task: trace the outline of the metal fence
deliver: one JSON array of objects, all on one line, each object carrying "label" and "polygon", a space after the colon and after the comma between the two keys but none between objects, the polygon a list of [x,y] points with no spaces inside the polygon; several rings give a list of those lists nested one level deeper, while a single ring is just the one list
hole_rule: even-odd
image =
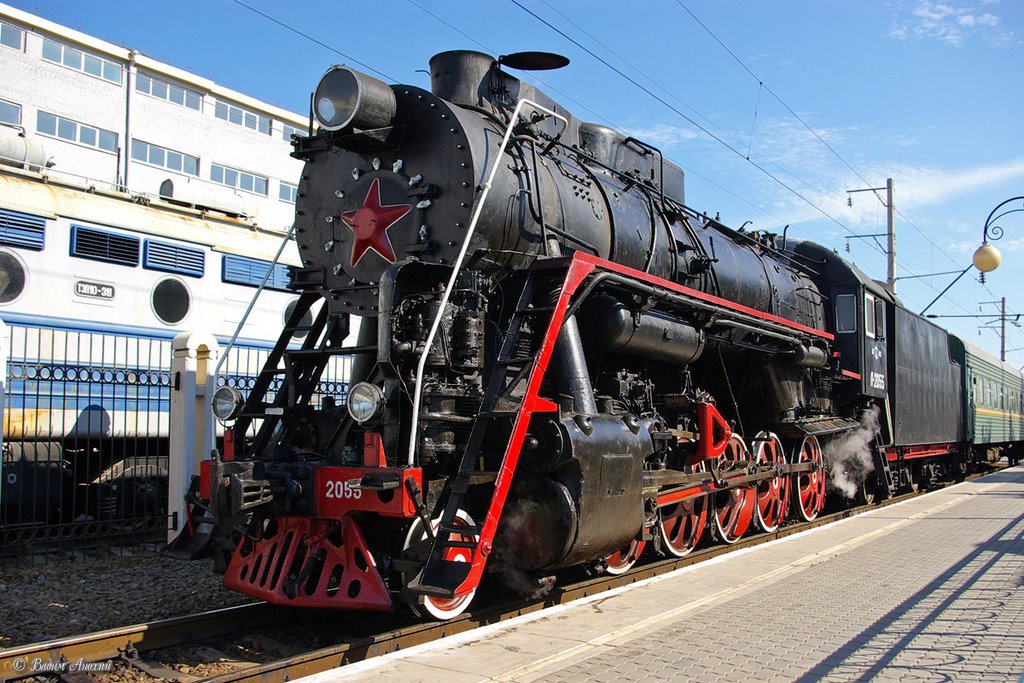
[{"label": "metal fence", "polygon": [[[168,444],[172,388],[171,339],[120,332],[90,332],[54,327],[11,324],[3,423],[4,448],[0,480],[0,564],[28,556],[73,557],[76,550],[120,547],[128,544],[159,543],[167,532]],[[232,348],[221,372],[221,382],[249,391],[270,349],[243,345]],[[322,394],[344,399],[350,358],[339,357],[327,368],[319,386]]]}]

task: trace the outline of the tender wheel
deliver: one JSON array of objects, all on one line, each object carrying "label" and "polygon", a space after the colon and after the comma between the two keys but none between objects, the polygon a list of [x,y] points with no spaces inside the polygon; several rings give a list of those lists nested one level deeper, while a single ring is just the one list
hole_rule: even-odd
[{"label": "tender wheel", "polygon": [[[424,596],[423,605],[409,605],[416,616],[424,616],[424,612],[431,617],[438,620],[448,620],[456,617],[466,610],[475,595],[476,589],[466,595],[449,599],[430,596]],[[411,526],[405,538],[404,549],[412,545],[427,538],[427,534],[421,521],[417,519]],[[450,548],[445,551],[444,560],[460,562],[468,562],[471,558],[471,550],[466,548]],[[468,513],[460,509],[456,514],[454,522],[455,526],[464,527],[474,527],[475,523]],[[477,536],[470,534],[452,534],[453,540],[468,541],[477,541]],[[440,517],[432,521],[431,526],[436,531],[440,524]]]},{"label": "tender wheel", "polygon": [[875,503],[878,484],[876,479],[873,475],[869,474],[859,486],[857,496],[857,502],[863,505],[871,505]]},{"label": "tender wheel", "polygon": [[642,553],[646,542],[634,539],[627,547],[603,558],[606,565],[606,572],[611,575],[621,575],[628,571],[633,565]]},{"label": "tender wheel", "polygon": [[[665,548],[672,556],[681,557],[691,552],[700,540],[707,522],[708,512],[708,495],[700,495],[659,509],[658,528]],[[705,471],[704,462],[693,468],[696,473]]]},{"label": "tender wheel", "polygon": [[[759,527],[766,532],[775,531],[785,518],[789,501],[789,479],[784,473],[776,477],[764,480],[757,485],[756,519]],[[785,464],[785,456],[781,441],[774,433],[760,432],[752,442],[754,460],[759,465],[774,465],[781,466]]]},{"label": "tender wheel", "polygon": [[[755,488],[748,486],[727,489],[714,494],[713,528],[716,538],[730,544],[737,542],[748,529],[754,516],[757,499]],[[719,462],[727,460],[750,460],[749,452],[742,438],[737,435],[733,435],[725,452],[719,457]]]},{"label": "tender wheel", "polygon": [[806,436],[793,451],[791,462],[795,464],[810,462],[814,464],[814,469],[808,472],[800,472],[792,475],[792,490],[795,495],[791,496],[793,511],[802,521],[810,521],[816,518],[824,507],[826,483],[826,474],[821,446],[816,437],[812,436]]}]

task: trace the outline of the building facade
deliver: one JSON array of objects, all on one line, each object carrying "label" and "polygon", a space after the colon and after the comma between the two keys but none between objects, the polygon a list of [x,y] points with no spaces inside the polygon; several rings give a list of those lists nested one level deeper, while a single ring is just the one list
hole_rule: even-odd
[{"label": "building facade", "polygon": [[13,135],[41,143],[51,173],[75,176],[87,182],[142,195],[166,197],[246,215],[265,229],[284,230],[291,224],[301,163],[289,157],[291,136],[307,132],[307,118],[260,101],[131,50],[92,37],[0,3],[0,124],[0,133],[9,137],[2,150],[11,150]]}]

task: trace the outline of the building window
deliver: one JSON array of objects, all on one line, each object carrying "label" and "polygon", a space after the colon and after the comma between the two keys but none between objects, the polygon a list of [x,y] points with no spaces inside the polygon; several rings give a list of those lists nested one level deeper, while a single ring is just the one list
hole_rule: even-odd
[{"label": "building window", "polygon": [[268,196],[268,178],[216,164],[211,164],[211,173],[210,177],[213,182],[240,189],[248,192]]},{"label": "building window", "polygon": [[234,124],[255,130],[268,135],[271,134],[271,119],[267,117],[250,112],[224,102],[216,102],[215,113],[216,117]]},{"label": "building window", "polygon": [[279,189],[279,200],[291,203],[296,203],[297,197],[297,186],[292,184],[281,181]]},{"label": "building window", "polygon": [[292,142],[292,136],[295,135],[302,137],[306,137],[307,133],[306,129],[297,128],[286,123],[283,123],[283,139],[288,142]]},{"label": "building window", "polygon": [[21,107],[16,104],[2,100],[0,100],[0,122],[9,123],[17,125],[21,123]]},{"label": "building window", "polygon": [[199,159],[193,156],[165,148],[138,140],[132,140],[131,153],[132,159],[182,173],[198,176],[198,169]]},{"label": "building window", "polygon": [[136,90],[145,94],[162,99],[181,106],[196,110],[201,110],[202,94],[154,77],[138,74],[136,78]]},{"label": "building window", "polygon": [[42,135],[51,136],[113,153],[117,152],[118,135],[113,132],[79,123],[69,119],[45,112],[39,111],[37,115],[37,132]]},{"label": "building window", "polygon": [[20,51],[22,48],[24,36],[24,31],[15,27],[4,23],[0,23],[0,44]]},{"label": "building window", "polygon": [[111,82],[120,85],[122,69],[120,65],[112,61],[84,53],[79,50],[44,37],[42,55],[45,59]]}]

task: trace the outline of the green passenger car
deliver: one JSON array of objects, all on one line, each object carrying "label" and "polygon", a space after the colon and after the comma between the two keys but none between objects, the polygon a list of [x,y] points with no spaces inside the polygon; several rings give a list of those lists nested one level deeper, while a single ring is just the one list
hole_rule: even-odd
[{"label": "green passenger car", "polygon": [[1013,442],[1019,441],[1024,433],[1024,375],[1017,369],[999,360],[978,348],[950,334],[950,348],[955,360],[960,363],[963,375],[964,424],[964,439],[973,444],[974,454],[981,459],[993,459],[1006,454],[1011,464],[1021,459],[1022,454],[1019,444],[1011,446]]}]

